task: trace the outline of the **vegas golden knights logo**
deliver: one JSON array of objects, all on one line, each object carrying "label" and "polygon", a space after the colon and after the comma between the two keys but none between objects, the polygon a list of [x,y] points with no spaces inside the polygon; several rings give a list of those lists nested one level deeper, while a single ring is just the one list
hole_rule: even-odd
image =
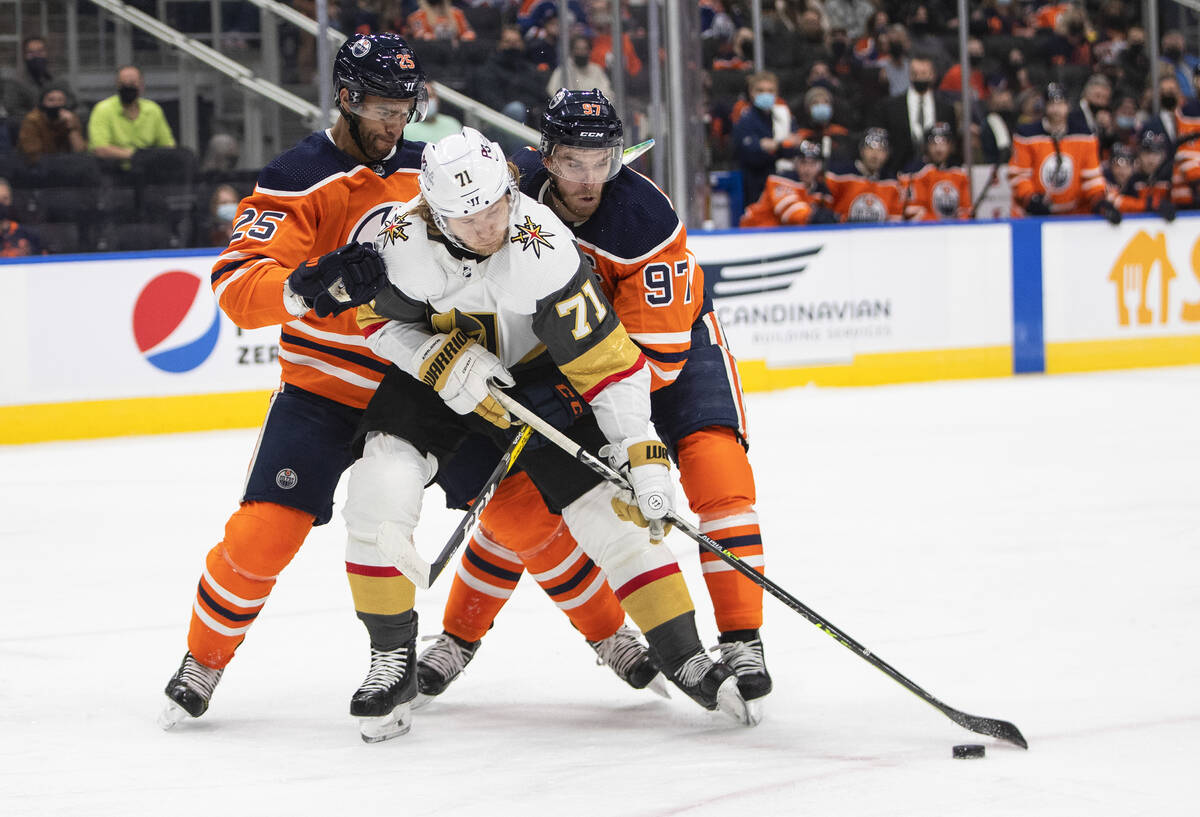
[{"label": "vegas golden knights logo", "polygon": [[432,316],[430,320],[433,331],[441,333],[449,333],[458,328],[493,354],[499,354],[498,346],[496,314],[492,313],[469,313],[454,309],[448,312],[438,313]]}]

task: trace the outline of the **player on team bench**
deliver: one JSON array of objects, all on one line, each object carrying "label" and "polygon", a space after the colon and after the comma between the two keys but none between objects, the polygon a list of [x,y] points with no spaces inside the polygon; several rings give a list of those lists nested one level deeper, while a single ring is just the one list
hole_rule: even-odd
[{"label": "player on team bench", "polygon": [[[681,483],[704,532],[761,572],[763,559],[752,470],[747,459],[745,420],[736,366],[704,288],[703,273],[687,246],[686,230],[667,197],[649,180],[621,164],[623,127],[611,104],[599,91],[563,91],[554,95],[542,120],[540,151],[524,150],[512,157],[521,171],[521,190],[566,221],[623,324],[647,358],[652,378],[652,420],[679,464]],[[527,567],[605,661],[634,687],[645,686],[655,674],[633,632],[625,626],[619,604],[632,592],[620,576],[608,575],[616,594],[591,572],[590,562],[541,501],[518,477],[506,481],[507,490],[487,507],[455,577],[444,615],[444,632],[419,657],[418,670],[422,697],[440,695],[469,661]],[[739,688],[755,723],[761,716],[760,699],[772,690],[759,631],[762,621],[762,589],[704,550],[700,551],[701,567],[714,606],[722,658],[737,672]],[[542,412],[571,416],[576,398],[568,391],[541,403]]]}]

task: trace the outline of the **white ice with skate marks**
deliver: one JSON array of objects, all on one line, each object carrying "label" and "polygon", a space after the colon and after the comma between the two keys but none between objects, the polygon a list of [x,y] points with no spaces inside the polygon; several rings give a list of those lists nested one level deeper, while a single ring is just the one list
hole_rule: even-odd
[{"label": "white ice with skate marks", "polygon": [[[951,707],[1016,723],[1031,743],[1028,753],[964,731],[773,599],[766,600],[765,653],[776,684],[760,726],[748,730],[683,698],[634,692],[616,679],[541,592],[524,581],[467,671],[402,737],[370,747],[361,742],[347,702],[367,671],[369,652],[344,579],[341,517],[315,532],[288,570],[219,686],[208,714],[164,733],[155,723],[165,683],[179,662],[201,561],[234,508],[255,433],[248,431],[0,448],[3,562],[0,581],[0,814],[9,815],[518,815],[970,815],[974,817],[1193,815],[1200,796],[1200,696],[1197,463],[1200,449],[1200,367],[1107,374],[752,395],[749,400],[768,571],[779,583]],[[707,645],[716,637],[691,543],[674,533],[668,541],[683,562]],[[431,496],[417,538],[426,556],[436,553],[458,518]],[[438,631],[449,575],[418,599],[424,635]],[[984,760],[951,760],[953,743],[986,743]]]}]

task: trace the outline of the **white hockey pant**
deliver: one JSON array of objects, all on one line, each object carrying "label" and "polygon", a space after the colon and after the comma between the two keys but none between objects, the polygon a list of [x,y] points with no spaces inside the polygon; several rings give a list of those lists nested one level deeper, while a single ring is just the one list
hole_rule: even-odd
[{"label": "white hockey pant", "polygon": [[581,547],[606,574],[611,587],[616,589],[642,574],[677,562],[674,556],[665,544],[651,545],[647,529],[619,519],[613,510],[612,499],[617,493],[617,489],[603,481],[563,509],[562,516],[568,528]]},{"label": "white hockey pant", "polygon": [[[410,543],[419,519],[425,487],[436,472],[437,464],[434,456],[421,454],[409,441],[381,432],[372,432],[367,435],[363,456],[350,469],[346,504],[342,513],[347,527],[346,561],[360,565],[394,567],[395,558],[386,550],[388,542],[399,536]],[[379,536],[386,523],[389,536]]]}]

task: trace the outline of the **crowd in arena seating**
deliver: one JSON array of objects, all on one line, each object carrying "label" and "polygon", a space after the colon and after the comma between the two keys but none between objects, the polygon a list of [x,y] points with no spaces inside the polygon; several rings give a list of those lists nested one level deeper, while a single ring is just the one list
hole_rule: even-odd
[{"label": "crowd in arena seating", "polygon": [[[1160,81],[1150,88],[1151,65],[1139,5],[1113,0],[1050,3],[1026,0],[983,0],[969,4],[969,121],[964,121],[956,0],[763,0],[763,71],[755,71],[750,0],[696,0],[700,13],[707,116],[706,163],[712,171],[731,171],[737,181],[733,220],[747,226],[970,218],[976,214],[960,153],[966,130],[974,164],[1005,170],[1012,192],[1011,216],[1098,213],[1116,222],[1122,213],[1151,212],[1173,218],[1176,210],[1199,207],[1200,163],[1200,63],[1181,33],[1162,23]],[[9,181],[11,203],[0,202],[0,240],[1,254],[209,245],[229,229],[216,210],[253,184],[254,171],[236,170],[237,144],[230,135],[217,134],[203,160],[176,145],[160,108],[143,96],[137,67],[121,66],[115,94],[91,107],[75,105],[72,91],[58,81],[45,38],[29,37],[23,45],[25,76],[4,84],[0,105],[0,177]],[[344,33],[397,31],[409,39],[431,76],[530,126],[565,75],[576,85],[611,90],[614,67],[611,0],[569,0],[570,20],[561,25],[558,0],[347,0],[331,4],[334,22]],[[630,116],[644,120],[648,85],[646,2],[622,2],[623,74]],[[258,26],[252,4],[226,4],[223,47],[234,48]],[[317,71],[311,43],[294,37],[283,39],[288,71]],[[459,120],[443,108],[423,136],[458,126]],[[570,66],[558,66],[560,37],[569,38]],[[293,0],[295,8],[313,15],[312,0]],[[168,19],[182,29],[210,22]],[[197,14],[188,3],[168,15]],[[155,169],[179,167],[172,179]]]}]

